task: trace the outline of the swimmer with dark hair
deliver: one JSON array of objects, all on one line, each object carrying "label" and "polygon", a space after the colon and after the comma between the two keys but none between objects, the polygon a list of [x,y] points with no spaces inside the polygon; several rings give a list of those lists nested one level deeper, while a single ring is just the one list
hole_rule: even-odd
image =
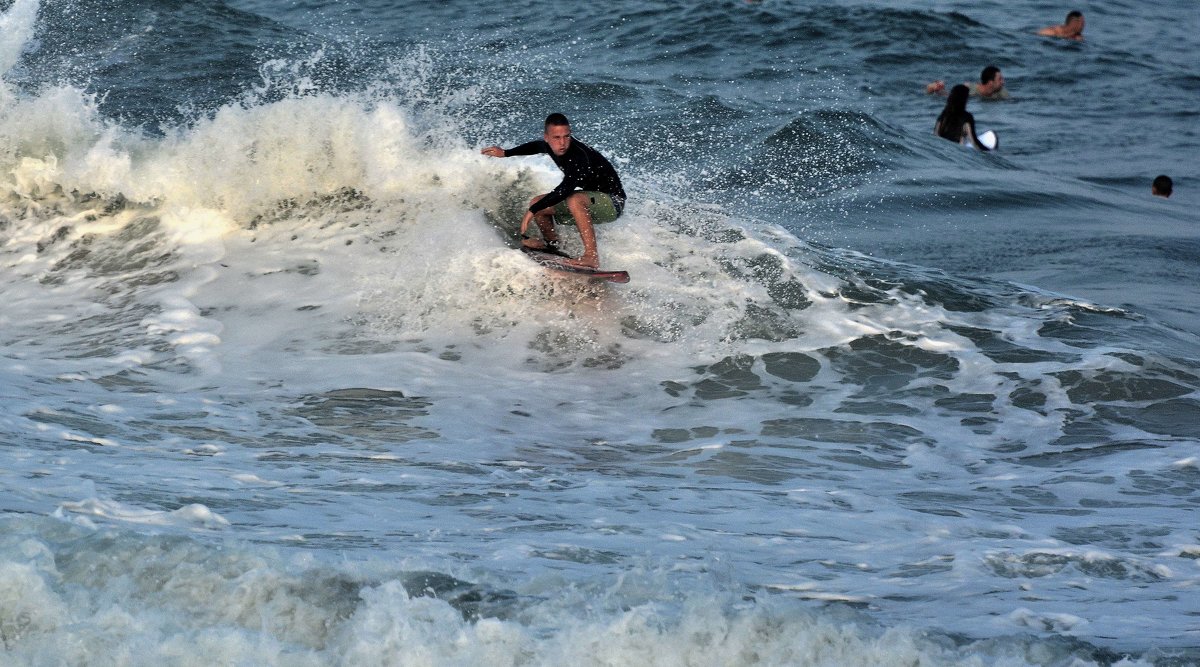
[{"label": "swimmer with dark hair", "polygon": [[[1011,96],[1005,86],[1005,79],[1000,69],[994,65],[988,65],[982,70],[979,83],[964,82],[968,88],[971,95],[986,100],[996,100],[1007,99]],[[946,94],[945,81],[939,80],[927,85],[925,89],[927,94]]]},{"label": "swimmer with dark hair", "polygon": [[990,149],[983,145],[978,138],[973,115],[966,110],[969,93],[968,86],[959,84],[953,87],[950,92],[944,109],[936,121],[934,131],[937,136],[959,143],[969,143],[980,150],[986,151]]},{"label": "swimmer with dark hair", "polygon": [[1065,22],[1061,25],[1057,25],[1049,26],[1036,32],[1038,35],[1047,36],[1078,41],[1083,41],[1083,32],[1085,24],[1085,20],[1082,12],[1076,11],[1072,11],[1067,14]]}]

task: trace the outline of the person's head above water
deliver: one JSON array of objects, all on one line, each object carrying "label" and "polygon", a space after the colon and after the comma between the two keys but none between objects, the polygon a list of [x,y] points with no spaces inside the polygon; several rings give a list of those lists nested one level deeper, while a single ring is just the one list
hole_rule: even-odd
[{"label": "person's head above water", "polygon": [[1173,189],[1173,183],[1171,177],[1164,175],[1159,175],[1152,181],[1152,195],[1168,198],[1171,196]]},{"label": "person's head above water", "polygon": [[544,128],[544,139],[550,147],[554,154],[561,156],[565,154],[570,146],[571,136],[570,123],[564,114],[555,112],[546,117]]},{"label": "person's head above water", "polygon": [[989,65],[981,71],[980,80],[979,93],[983,96],[987,96],[992,95],[1004,87],[1005,82],[1004,77],[1000,69],[994,65]]},{"label": "person's head above water", "polygon": [[1070,11],[1067,15],[1064,25],[1065,38],[1081,38],[1085,25],[1085,20],[1081,11]]},{"label": "person's head above water", "polygon": [[1085,25],[1085,20],[1082,12],[1073,10],[1069,12],[1066,16],[1065,22],[1061,25],[1050,26],[1039,31],[1038,34],[1048,36],[1081,41],[1083,40],[1083,32]]}]

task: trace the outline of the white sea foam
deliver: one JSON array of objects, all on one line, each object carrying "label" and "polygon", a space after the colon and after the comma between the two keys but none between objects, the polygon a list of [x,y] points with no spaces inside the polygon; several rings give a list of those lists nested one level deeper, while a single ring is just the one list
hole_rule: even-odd
[{"label": "white sea foam", "polygon": [[[510,246],[524,202],[557,178],[544,158],[489,160],[397,97],[368,92],[331,95],[304,85],[272,102],[247,98],[155,135],[101,117],[91,96],[67,85],[0,99],[0,283],[3,360],[5,463],[0,469],[5,511],[56,516],[83,529],[51,548],[63,526],[20,527],[24,541],[3,543],[12,586],[0,598],[6,655],[31,664],[133,655],[139,661],[386,664],[414,656],[431,664],[726,664],[744,662],[830,664],[1047,664],[1071,651],[1053,638],[1137,638],[1137,647],[1187,644],[1188,592],[1200,581],[1190,513],[1173,499],[1195,479],[1191,443],[1155,432],[1155,419],[1121,413],[1146,407],[1139,369],[1162,362],[1156,386],[1189,381],[1165,360],[1139,362],[1117,335],[1094,344],[1042,333],[1073,318],[1081,301],[1022,297],[992,285],[982,308],[952,308],[959,282],[854,254],[811,247],[786,232],[638,184],[623,219],[600,229],[603,260],[634,275],[629,286],[597,286],[546,273]],[[516,592],[479,620],[462,620],[462,602],[410,596],[395,560]],[[313,572],[291,575],[293,548],[317,555]],[[270,546],[211,546],[224,536]],[[952,294],[930,298],[928,284]]]},{"label": "white sea foam", "polygon": [[88,517],[95,517],[115,520],[120,522],[158,526],[179,525],[198,526],[208,528],[220,528],[230,525],[227,520],[200,504],[190,504],[171,511],[151,510],[129,506],[113,501],[91,498],[78,502],[66,502],[61,504],[57,516],[66,517],[72,514]]},{"label": "white sea foam", "polygon": [[[251,554],[239,548],[206,548],[194,542],[56,527],[50,524],[9,519],[0,550],[0,631],[7,665],[84,661],[92,664],[119,661],[207,664],[252,661],[256,664],[318,665],[335,663],[394,664],[585,665],[628,664],[653,665],[803,664],[810,665],[1001,665],[1056,664],[1071,659],[1071,645],[980,642],[963,644],[902,628],[881,629],[864,616],[843,608],[818,615],[771,596],[747,603],[697,591],[677,599],[661,590],[643,589],[652,599],[626,606],[615,592],[572,587],[547,581],[536,596],[508,590],[500,599],[507,602],[474,621],[463,617],[471,600],[495,595],[485,587],[447,590],[422,592],[421,574],[342,574],[268,554]],[[1073,626],[1081,621],[1066,614],[1047,616],[1020,609],[1012,614],[1027,623]],[[589,599],[594,612],[581,619],[571,612],[582,598]],[[1076,658],[1070,664],[1084,666],[1094,663]]]}]

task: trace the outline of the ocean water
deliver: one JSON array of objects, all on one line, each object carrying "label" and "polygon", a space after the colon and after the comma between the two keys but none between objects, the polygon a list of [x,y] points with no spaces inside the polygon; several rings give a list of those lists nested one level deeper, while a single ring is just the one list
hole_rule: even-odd
[{"label": "ocean water", "polygon": [[[1034,36],[1070,8],[1039,2],[614,2],[603,5],[222,0],[12,0],[0,4],[0,665],[1200,665],[1200,161],[1200,39],[1193,2],[1095,3],[1081,44]],[[523,203],[559,179],[547,158],[488,159],[478,149],[535,139],[548,112],[566,112],[577,135],[614,161],[631,196],[624,217],[598,231],[603,264],[631,272],[628,286],[550,275],[514,249]],[[1003,68],[1012,99],[969,103],[980,127],[998,131],[1002,149],[983,155],[931,135],[942,100],[922,93],[929,80],[971,81],[991,62]],[[1157,173],[1174,177],[1173,198],[1149,196]]]}]

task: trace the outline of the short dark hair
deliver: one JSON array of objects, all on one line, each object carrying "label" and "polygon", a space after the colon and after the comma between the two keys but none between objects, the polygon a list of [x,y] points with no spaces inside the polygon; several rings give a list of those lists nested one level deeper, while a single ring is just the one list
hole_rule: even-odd
[{"label": "short dark hair", "polygon": [[1072,19],[1079,18],[1083,18],[1083,13],[1077,10],[1072,10],[1067,14],[1066,18],[1065,23],[1069,23]]},{"label": "short dark hair", "polygon": [[982,70],[980,77],[981,83],[986,84],[993,80],[1000,71],[998,67],[994,65],[989,65]]},{"label": "short dark hair", "polygon": [[548,128],[551,126],[569,126],[570,124],[566,116],[561,113],[556,112],[548,115],[545,120],[545,127]]},{"label": "short dark hair", "polygon": [[1173,181],[1169,176],[1163,175],[1159,175],[1153,180],[1152,187],[1153,193],[1164,196],[1171,196],[1173,189]]}]

